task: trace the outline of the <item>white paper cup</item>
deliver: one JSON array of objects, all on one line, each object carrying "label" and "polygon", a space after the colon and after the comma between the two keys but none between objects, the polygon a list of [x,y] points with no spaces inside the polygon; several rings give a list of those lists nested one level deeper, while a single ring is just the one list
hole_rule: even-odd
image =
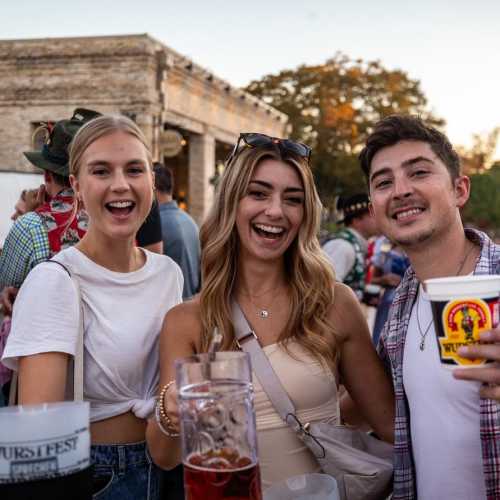
[{"label": "white paper cup", "polygon": [[499,315],[500,275],[477,275],[430,279],[425,281],[423,285],[424,290],[431,303],[441,364],[449,368],[479,367],[490,361],[480,358],[472,360],[460,357],[457,353],[459,347],[478,343],[480,333],[490,330],[500,324]]},{"label": "white paper cup", "polygon": [[62,402],[46,404],[0,408],[0,483],[13,483],[58,477],[76,473],[90,467],[89,402]]}]

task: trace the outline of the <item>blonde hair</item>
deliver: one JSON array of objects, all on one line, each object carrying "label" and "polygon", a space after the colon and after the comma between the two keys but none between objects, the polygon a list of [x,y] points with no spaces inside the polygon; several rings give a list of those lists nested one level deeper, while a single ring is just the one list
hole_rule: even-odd
[{"label": "blonde hair", "polygon": [[[77,179],[79,175],[81,159],[88,147],[94,142],[104,136],[116,132],[123,132],[131,135],[141,142],[145,149],[149,168],[152,172],[152,155],[146,139],[140,128],[130,119],[122,115],[103,115],[89,121],[81,127],[75,135],[68,149],[69,157],[69,173]],[[65,232],[82,208],[81,200],[75,196],[72,213],[64,230]]]},{"label": "blonde hair", "polygon": [[322,206],[316,190],[312,173],[306,160],[275,148],[250,148],[242,150],[225,169],[217,187],[214,203],[200,231],[202,254],[202,288],[200,300],[202,328],[201,349],[207,350],[215,326],[223,334],[223,349],[236,349],[231,312],[231,297],[234,291],[237,267],[239,241],[235,225],[238,204],[246,193],[254,170],[263,160],[268,158],[283,162],[295,169],[302,181],[304,189],[304,217],[297,236],[285,253],[285,268],[291,292],[291,315],[279,339],[286,349],[287,340],[294,339],[319,361],[334,369],[337,360],[336,337],[334,330],[327,317],[334,295],[334,272],[323,255],[317,236],[319,229]]},{"label": "blonde hair", "polygon": [[130,119],[121,115],[104,115],[91,120],[81,127],[76,134],[71,143],[69,149],[69,170],[71,175],[78,177],[81,159],[88,147],[94,142],[100,138],[111,133],[120,131],[131,135],[142,143],[147,153],[148,164],[151,169],[152,163],[152,157],[150,149],[146,139],[140,128]]}]

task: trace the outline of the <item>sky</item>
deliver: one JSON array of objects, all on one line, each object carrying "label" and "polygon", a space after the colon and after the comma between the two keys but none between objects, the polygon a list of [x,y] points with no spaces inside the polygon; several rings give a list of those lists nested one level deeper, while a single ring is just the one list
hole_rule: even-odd
[{"label": "sky", "polygon": [[[447,122],[446,132],[454,144],[470,146],[472,134],[488,132],[500,125],[500,0],[422,0],[410,2],[391,0],[175,0],[77,0],[69,1],[1,0],[0,5],[0,39],[147,33],[236,86],[242,86],[265,75],[305,64],[320,64],[339,51],[355,58],[378,60],[389,69],[401,69],[414,79],[418,79],[433,111]],[[500,144],[495,155],[500,160]]]}]

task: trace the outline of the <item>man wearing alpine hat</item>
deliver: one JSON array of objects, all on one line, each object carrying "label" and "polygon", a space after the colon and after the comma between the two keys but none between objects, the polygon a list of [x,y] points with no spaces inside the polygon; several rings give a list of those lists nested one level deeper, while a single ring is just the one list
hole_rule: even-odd
[{"label": "man wearing alpine hat", "polygon": [[79,128],[85,123],[98,116],[97,112],[77,107],[70,119],[58,121],[54,124],[49,122],[43,124],[47,131],[47,139],[41,151],[32,151],[23,153],[31,163],[43,170],[44,182],[40,189],[41,197],[41,205],[33,211],[27,213],[15,221],[5,240],[0,260],[0,290],[4,289],[3,294],[3,301],[6,313],[10,313],[11,301],[31,269],[39,263],[48,259],[64,248],[76,244],[86,232],[87,216],[83,210],[74,211],[74,194],[69,183],[68,147]]},{"label": "man wearing alpine hat", "polygon": [[365,262],[368,245],[368,238],[376,234],[376,228],[373,218],[369,212],[369,199],[366,193],[359,193],[345,199],[339,198],[337,205],[337,210],[343,213],[343,218],[337,223],[344,224],[344,228],[328,237],[323,243],[323,249],[333,266],[336,275],[336,279],[351,287],[361,301],[365,285]]}]

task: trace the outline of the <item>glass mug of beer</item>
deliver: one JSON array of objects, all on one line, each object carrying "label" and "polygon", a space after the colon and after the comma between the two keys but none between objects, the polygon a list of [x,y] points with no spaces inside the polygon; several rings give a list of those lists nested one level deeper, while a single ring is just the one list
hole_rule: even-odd
[{"label": "glass mug of beer", "polygon": [[257,455],[255,418],[253,407],[253,399],[252,376],[248,354],[241,352],[218,352],[214,354],[202,354],[176,360],[176,379],[178,394],[184,472],[185,500],[262,500],[261,484]]}]

